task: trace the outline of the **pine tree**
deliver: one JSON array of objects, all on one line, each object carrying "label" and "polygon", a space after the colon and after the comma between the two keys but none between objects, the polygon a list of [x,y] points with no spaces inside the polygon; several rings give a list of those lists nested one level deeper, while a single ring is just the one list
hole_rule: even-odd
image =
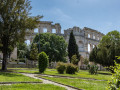
[{"label": "pine tree", "polygon": [[80,55],[78,50],[78,46],[77,46],[75,38],[73,34],[73,31],[71,31],[69,40],[68,49],[68,55],[71,63],[71,58],[73,55],[77,55],[77,59],[79,60],[80,59]]}]

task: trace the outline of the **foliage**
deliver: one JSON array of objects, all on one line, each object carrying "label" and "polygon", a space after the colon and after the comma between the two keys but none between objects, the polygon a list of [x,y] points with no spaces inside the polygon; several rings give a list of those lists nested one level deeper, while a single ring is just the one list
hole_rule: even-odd
[{"label": "foliage", "polygon": [[42,73],[45,71],[48,65],[48,61],[49,59],[46,53],[45,52],[41,52],[38,57],[39,63],[39,72]]},{"label": "foliage", "polygon": [[76,74],[74,73],[78,71],[78,67],[70,63],[69,62],[66,66],[66,73],[69,74]]},{"label": "foliage", "polygon": [[[50,33],[41,33],[40,35],[38,34],[36,35],[33,41],[33,43],[37,43],[37,47],[39,48],[39,42],[40,44],[40,50],[45,52],[49,57],[49,62],[54,61],[52,62],[57,61],[55,62],[62,61],[66,62],[64,61],[66,56],[67,56],[66,47],[67,47],[67,43],[66,43],[64,38],[62,37],[64,36],[60,36]],[[40,37],[40,43],[39,40],[39,35]]]},{"label": "foliage", "polygon": [[97,48],[96,46],[90,54],[90,56],[89,60],[94,62],[97,63],[101,64],[102,66],[111,67],[109,66],[114,66],[114,60],[118,63],[120,63],[119,59],[118,61],[117,58],[114,56],[120,56],[120,32],[116,31],[112,31],[110,32],[106,35],[102,37],[102,39],[99,44]]},{"label": "foliage", "polygon": [[68,55],[71,63],[71,59],[73,55],[77,55],[77,59],[80,60],[80,55],[78,50],[78,46],[77,46],[75,38],[73,34],[73,31],[71,31],[69,40],[68,49]]},{"label": "foliage", "polygon": [[57,65],[57,67],[56,67],[59,74],[63,74],[66,68],[65,63],[61,62],[58,62]]},{"label": "foliage", "polygon": [[31,47],[30,54],[30,59],[33,60],[37,60],[38,56],[38,51],[37,44],[33,43]]},{"label": "foliage", "polygon": [[76,55],[74,55],[71,57],[71,61],[74,65],[78,65],[79,60],[78,60]]},{"label": "foliage", "polygon": [[94,65],[88,65],[90,75],[91,74],[97,74],[98,68],[98,66]]},{"label": "foliage", "polygon": [[26,43],[18,43],[17,46],[17,57],[20,58],[26,58],[24,57],[29,58],[29,48]]},{"label": "foliage", "polygon": [[12,52],[13,49],[17,46],[17,42],[22,42],[24,41],[25,33],[26,35],[26,30],[30,30],[34,29],[39,22],[38,20],[42,17],[39,16],[35,17],[29,17],[30,13],[29,13],[31,9],[30,2],[29,0],[0,0],[0,51],[2,51],[3,55],[2,70],[7,70],[7,66],[6,66],[8,54]]},{"label": "foliage", "polygon": [[96,45],[90,53],[89,58],[90,61],[99,62],[97,61],[98,59],[97,54],[98,50],[97,46]]},{"label": "foliage", "polygon": [[84,58],[84,64],[87,65],[89,64],[89,62],[88,58]]},{"label": "foliage", "polygon": [[[120,64],[119,64],[115,62],[115,66],[113,67],[114,66],[110,67],[114,70],[114,73],[112,75],[112,80],[109,81],[107,89],[110,90],[120,90]],[[120,57],[118,57],[118,60],[120,60]]]}]

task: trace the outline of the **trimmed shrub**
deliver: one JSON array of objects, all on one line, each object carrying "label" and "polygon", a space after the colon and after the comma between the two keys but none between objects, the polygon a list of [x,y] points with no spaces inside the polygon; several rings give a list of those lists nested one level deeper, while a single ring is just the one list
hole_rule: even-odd
[{"label": "trimmed shrub", "polygon": [[57,65],[57,67],[56,67],[59,74],[63,74],[66,68],[65,65],[66,64],[62,62],[58,62]]},{"label": "trimmed shrub", "polygon": [[75,65],[78,65],[79,60],[77,59],[77,55],[73,55],[71,58],[71,62]]},{"label": "trimmed shrub", "polygon": [[96,65],[88,65],[90,75],[91,74],[97,74],[98,68],[98,66]]},{"label": "trimmed shrub", "polygon": [[47,54],[45,52],[41,52],[38,57],[39,63],[39,72],[42,73],[44,72],[48,65],[48,61],[49,63],[48,59],[49,61]]},{"label": "trimmed shrub", "polygon": [[78,71],[78,67],[72,64],[73,63],[68,63],[66,66],[66,73],[69,74],[76,74],[74,73]]}]

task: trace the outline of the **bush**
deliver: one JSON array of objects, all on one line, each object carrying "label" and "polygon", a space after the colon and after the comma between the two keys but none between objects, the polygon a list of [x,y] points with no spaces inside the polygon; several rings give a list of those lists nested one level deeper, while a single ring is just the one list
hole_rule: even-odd
[{"label": "bush", "polygon": [[[107,90],[120,90],[120,64],[117,64],[115,61],[115,66],[114,67],[110,67],[113,69],[114,73],[112,73],[112,81],[111,79],[108,83]],[[117,58],[120,60],[120,57]]]},{"label": "bush", "polygon": [[71,61],[74,65],[78,65],[79,60],[78,60],[76,55],[74,55],[71,57]]},{"label": "bush", "polygon": [[84,64],[87,65],[89,64],[89,59],[85,58],[84,59]]},{"label": "bush", "polygon": [[48,57],[45,52],[41,52],[38,57],[39,63],[39,72],[42,73],[44,72],[48,65],[48,61],[49,63],[48,59],[49,61]]},{"label": "bush", "polygon": [[70,63],[68,63],[66,67],[66,73],[69,74],[76,74],[74,73],[78,71],[78,67]]},{"label": "bush", "polygon": [[58,73],[63,74],[66,68],[65,65],[66,64],[62,62],[58,62],[57,65],[56,69],[57,68]]},{"label": "bush", "polygon": [[94,65],[88,65],[90,75],[91,74],[97,74],[98,68],[98,66]]}]

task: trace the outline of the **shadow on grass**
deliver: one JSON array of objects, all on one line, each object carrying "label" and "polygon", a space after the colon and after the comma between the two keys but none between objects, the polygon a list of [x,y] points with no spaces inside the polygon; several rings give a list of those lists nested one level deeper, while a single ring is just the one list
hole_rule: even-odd
[{"label": "shadow on grass", "polygon": [[107,73],[100,73],[100,72],[97,74],[107,75],[111,75],[113,74]]},{"label": "shadow on grass", "polygon": [[17,77],[22,76],[22,75],[14,73],[8,72],[0,72],[0,75],[8,77]]}]

